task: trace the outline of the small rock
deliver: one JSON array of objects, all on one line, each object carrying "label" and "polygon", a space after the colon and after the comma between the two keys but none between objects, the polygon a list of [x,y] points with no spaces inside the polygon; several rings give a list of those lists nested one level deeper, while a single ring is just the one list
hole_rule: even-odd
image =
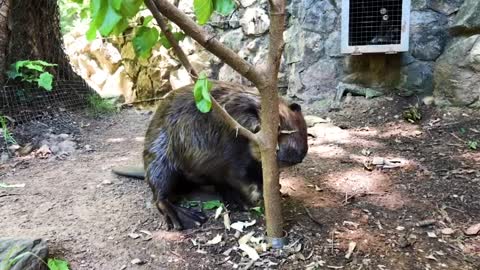
[{"label": "small rock", "polygon": [[[44,266],[41,260],[46,261],[48,253],[48,247],[46,241],[42,239],[0,239],[0,262],[3,262],[9,259],[18,257],[19,258],[12,266],[8,268],[10,270],[43,269]],[[4,264],[0,264],[0,268],[1,266]]]},{"label": "small rock", "polygon": [[466,235],[477,235],[480,231],[480,223],[476,223],[478,224],[475,224],[469,227],[465,232]]},{"label": "small rock", "polygon": [[437,234],[436,236],[435,232],[427,232],[427,236],[430,238],[437,238]]},{"label": "small rock", "polygon": [[89,152],[94,151],[93,148],[89,145],[85,145],[84,148],[85,151]]},{"label": "small rock", "polygon": [[31,153],[33,149],[33,144],[31,143],[29,143],[27,144],[20,149],[19,152],[20,156],[24,156],[29,154]]},{"label": "small rock", "polygon": [[374,157],[372,161],[372,165],[383,165],[385,162],[384,158],[378,157]]},{"label": "small rock", "polygon": [[14,144],[10,146],[9,145],[8,150],[12,152],[16,152],[17,150],[21,148],[18,144]]},{"label": "small rock", "polygon": [[111,185],[112,183],[112,181],[107,179],[101,182],[103,183],[101,184],[106,185]]},{"label": "small rock", "polygon": [[304,118],[306,122],[307,126],[308,127],[312,127],[317,124],[322,123],[327,123],[328,121],[320,117],[312,115],[306,115]]},{"label": "small rock", "polygon": [[422,100],[425,105],[429,106],[434,104],[434,100],[435,101],[433,96],[427,96],[422,99]]},{"label": "small rock", "polygon": [[130,233],[128,236],[133,239],[138,239],[140,236],[140,234],[134,233]]},{"label": "small rock", "polygon": [[401,226],[397,226],[396,229],[398,231],[404,231],[405,229],[405,227]]},{"label": "small rock", "polygon": [[136,258],[132,260],[131,263],[132,264],[137,265],[141,265],[145,263],[144,261],[138,258]]},{"label": "small rock", "polygon": [[5,163],[9,160],[9,156],[6,152],[2,152],[0,156],[0,164],[4,164]]},{"label": "small rock", "polygon": [[456,231],[450,228],[445,228],[441,230],[441,233],[445,235],[450,235],[454,233]]}]

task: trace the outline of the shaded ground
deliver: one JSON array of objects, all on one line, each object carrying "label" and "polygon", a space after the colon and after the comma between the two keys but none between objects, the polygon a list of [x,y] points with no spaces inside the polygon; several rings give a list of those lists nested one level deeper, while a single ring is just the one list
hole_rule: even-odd
[{"label": "shaded ground", "polygon": [[[282,252],[265,252],[257,264],[259,268],[266,268],[268,264],[277,269],[303,269],[307,266],[330,269],[480,269],[480,236],[465,236],[463,230],[480,221],[480,152],[469,149],[468,142],[480,141],[480,114],[469,112],[443,112],[421,107],[423,118],[419,125],[407,123],[402,119],[402,112],[408,100],[396,98],[381,98],[370,101],[354,97],[346,103],[343,110],[319,116],[331,118],[331,122],[317,124],[311,128],[310,151],[304,163],[282,174],[282,190],[284,194],[286,229],[292,249]],[[175,234],[158,231],[158,213],[150,204],[150,191],[144,182],[113,176],[109,169],[120,164],[133,164],[141,161],[142,138],[150,116],[128,110],[110,118],[96,121],[83,118],[77,120],[78,151],[62,160],[54,158],[43,160],[36,158],[16,159],[0,167],[0,182],[11,184],[25,184],[24,188],[0,188],[0,209],[2,236],[17,237],[42,237],[48,239],[54,256],[66,258],[74,269],[145,269],[230,269],[244,266],[240,251],[234,250],[227,255],[221,254],[235,245],[234,230],[227,231],[220,220],[211,220],[200,230]],[[384,168],[371,163],[384,163],[385,159],[399,161],[400,167]],[[245,231],[255,231],[255,236],[261,236],[263,222],[257,217],[257,223]],[[254,215],[231,213],[232,221],[256,219]],[[201,245],[220,233],[224,239],[220,244],[209,246]],[[355,242],[356,246],[350,258],[344,259],[350,242]],[[129,262],[137,257],[146,263],[134,266]],[[133,240],[130,233],[142,236]],[[451,234],[445,227],[455,231]]]}]

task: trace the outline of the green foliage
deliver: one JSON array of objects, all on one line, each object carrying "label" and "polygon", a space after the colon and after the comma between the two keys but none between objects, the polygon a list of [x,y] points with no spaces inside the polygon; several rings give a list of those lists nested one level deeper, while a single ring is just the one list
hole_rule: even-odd
[{"label": "green foliage", "polygon": [[477,150],[478,148],[478,141],[474,140],[475,141],[468,141],[467,143],[468,147],[472,150]]},{"label": "green foliage", "polygon": [[156,44],[159,37],[159,33],[157,29],[144,26],[141,26],[138,30],[133,40],[134,49],[137,55],[141,58],[147,58],[151,55],[151,51],[152,49],[155,45]]},{"label": "green foliage", "polygon": [[6,73],[9,79],[21,78],[22,81],[26,81],[30,83],[36,82],[39,87],[43,88],[48,91],[52,91],[53,79],[53,75],[44,69],[48,67],[58,66],[56,64],[52,64],[41,60],[21,60],[23,61],[18,61],[12,64],[9,69]]},{"label": "green foliage", "polygon": [[235,4],[234,0],[194,0],[194,12],[197,19],[197,23],[203,25],[207,23],[214,11],[224,16],[229,15],[235,8]]},{"label": "green foliage", "polygon": [[420,111],[419,110],[418,106],[410,106],[403,112],[403,116],[405,120],[411,123],[415,123],[421,120],[422,116]]},{"label": "green foliage", "polygon": [[48,259],[48,263],[47,263],[49,270],[69,270],[68,263],[67,261],[56,259]]},{"label": "green foliage", "polygon": [[215,209],[221,206],[223,206],[223,202],[222,204],[219,200],[210,200],[212,201],[207,201],[202,203],[202,208],[205,210],[210,210]]},{"label": "green foliage", "polygon": [[91,115],[95,116],[111,114],[117,111],[117,108],[114,103],[116,101],[101,98],[99,95],[93,94],[88,97],[88,108]]},{"label": "green foliage", "polygon": [[210,95],[210,91],[213,85],[212,84],[208,79],[204,73],[201,73],[198,78],[195,84],[194,89],[194,97],[196,105],[199,111],[203,113],[206,113],[210,111],[212,103]]},{"label": "green foliage", "polygon": [[[170,43],[163,32],[160,35],[160,42],[166,49],[170,49],[172,47]],[[184,39],[185,37],[185,33],[181,32],[174,32],[172,33],[175,39],[175,40],[180,41]]]},{"label": "green foliage", "polygon": [[256,215],[261,216],[263,216],[265,212],[264,207],[260,206],[258,206],[256,207],[250,208],[250,211]]},{"label": "green foliage", "polygon": [[11,134],[9,130],[8,130],[6,118],[5,117],[0,115],[0,126],[2,130],[4,141],[8,144],[17,144],[16,140],[14,138]]},{"label": "green foliage", "polygon": [[88,15],[89,4],[89,0],[57,0],[59,8],[60,16],[60,24],[62,33],[65,34],[69,32],[76,26],[80,24],[84,24],[86,23],[85,19],[87,19]]},{"label": "green foliage", "polygon": [[54,259],[48,259],[48,263],[46,263],[39,257],[35,254],[31,252],[27,251],[20,254],[14,257],[13,256],[16,252],[20,250],[20,247],[16,246],[10,249],[7,254],[4,260],[0,261],[0,270],[8,270],[12,268],[20,259],[27,255],[31,255],[35,257],[40,261],[47,266],[49,270],[69,270],[68,263],[68,262],[64,260]]}]

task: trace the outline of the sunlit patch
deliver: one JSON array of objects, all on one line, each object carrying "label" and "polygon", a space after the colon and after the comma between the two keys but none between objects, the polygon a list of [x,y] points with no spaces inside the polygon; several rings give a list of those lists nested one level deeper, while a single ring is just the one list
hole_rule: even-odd
[{"label": "sunlit patch", "polygon": [[317,145],[311,146],[309,150],[309,154],[314,154],[316,157],[321,158],[330,158],[328,159],[345,157],[348,153],[342,148],[337,145],[333,145],[331,144],[329,145]]},{"label": "sunlit patch", "polygon": [[336,172],[328,174],[324,179],[325,183],[328,187],[345,196],[345,202],[352,198],[366,197],[366,200],[380,206],[395,209],[401,207],[405,204],[405,200],[401,194],[395,190],[391,190],[392,186],[389,177],[380,171],[368,171],[358,168],[356,168],[351,170],[342,172]]},{"label": "sunlit patch", "polygon": [[377,134],[377,130],[368,130],[350,131],[344,130],[330,124],[326,124],[322,125],[317,125],[309,129],[309,132],[315,135],[316,137],[314,145],[326,145],[336,144],[343,145],[352,145],[360,147],[368,148],[379,148],[383,146],[383,144],[376,141],[363,138],[361,137],[372,137]]},{"label": "sunlit patch", "polygon": [[105,141],[115,143],[122,142],[126,141],[126,138],[110,138]]},{"label": "sunlit patch", "polygon": [[460,155],[460,158],[463,159],[467,161],[473,162],[479,164],[480,164],[480,152],[470,152]]},{"label": "sunlit patch", "polygon": [[315,186],[309,187],[303,178],[299,177],[291,176],[287,174],[280,179],[281,187],[281,193],[287,194],[292,198],[303,202],[306,206],[311,207],[333,207],[338,205],[334,203],[336,200],[329,194],[322,192],[316,191]]},{"label": "sunlit patch", "polygon": [[146,137],[135,137],[135,139],[134,140],[138,142],[144,142],[145,138]]}]

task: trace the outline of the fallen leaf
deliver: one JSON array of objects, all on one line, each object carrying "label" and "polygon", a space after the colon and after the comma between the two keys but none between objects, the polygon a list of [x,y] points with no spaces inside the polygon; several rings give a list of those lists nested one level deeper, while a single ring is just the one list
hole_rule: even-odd
[{"label": "fallen leaf", "polygon": [[140,234],[134,233],[130,233],[128,236],[133,239],[136,239],[140,237]]},{"label": "fallen leaf", "polygon": [[231,223],[231,228],[232,228],[238,231],[243,232],[243,229],[253,225],[256,223],[256,220],[253,220],[249,222],[243,222],[239,221],[232,224]]},{"label": "fallen leaf", "polygon": [[227,230],[230,230],[231,226],[231,223],[228,213],[226,213],[223,215],[224,221],[224,225]]},{"label": "fallen leaf", "polygon": [[247,244],[248,242],[252,237],[254,233],[255,232],[251,232],[247,234],[246,234],[239,239],[238,242],[240,244]]},{"label": "fallen leaf", "polygon": [[243,251],[254,261],[258,260],[260,257],[255,249],[245,244],[241,244],[240,243],[239,248]]},{"label": "fallen leaf", "polygon": [[222,240],[222,236],[223,235],[217,234],[217,236],[216,236],[212,239],[207,242],[206,245],[215,245],[221,242]]},{"label": "fallen leaf", "polygon": [[349,246],[345,256],[345,259],[349,259],[351,256],[356,246],[356,242],[353,242],[353,241],[349,243]]},{"label": "fallen leaf", "polygon": [[221,206],[217,208],[215,214],[215,219],[219,219],[218,218],[221,214],[223,210],[223,206]]},{"label": "fallen leaf", "polygon": [[20,184],[11,184],[1,183],[0,181],[0,188],[24,188],[25,186],[25,184],[24,183]]},{"label": "fallen leaf", "polygon": [[476,223],[478,224],[475,224],[469,227],[465,232],[466,235],[475,235],[479,233],[480,231],[480,223]]},{"label": "fallen leaf", "polygon": [[132,260],[131,263],[131,264],[138,265],[144,264],[144,261],[140,260],[142,259],[136,258]]}]

